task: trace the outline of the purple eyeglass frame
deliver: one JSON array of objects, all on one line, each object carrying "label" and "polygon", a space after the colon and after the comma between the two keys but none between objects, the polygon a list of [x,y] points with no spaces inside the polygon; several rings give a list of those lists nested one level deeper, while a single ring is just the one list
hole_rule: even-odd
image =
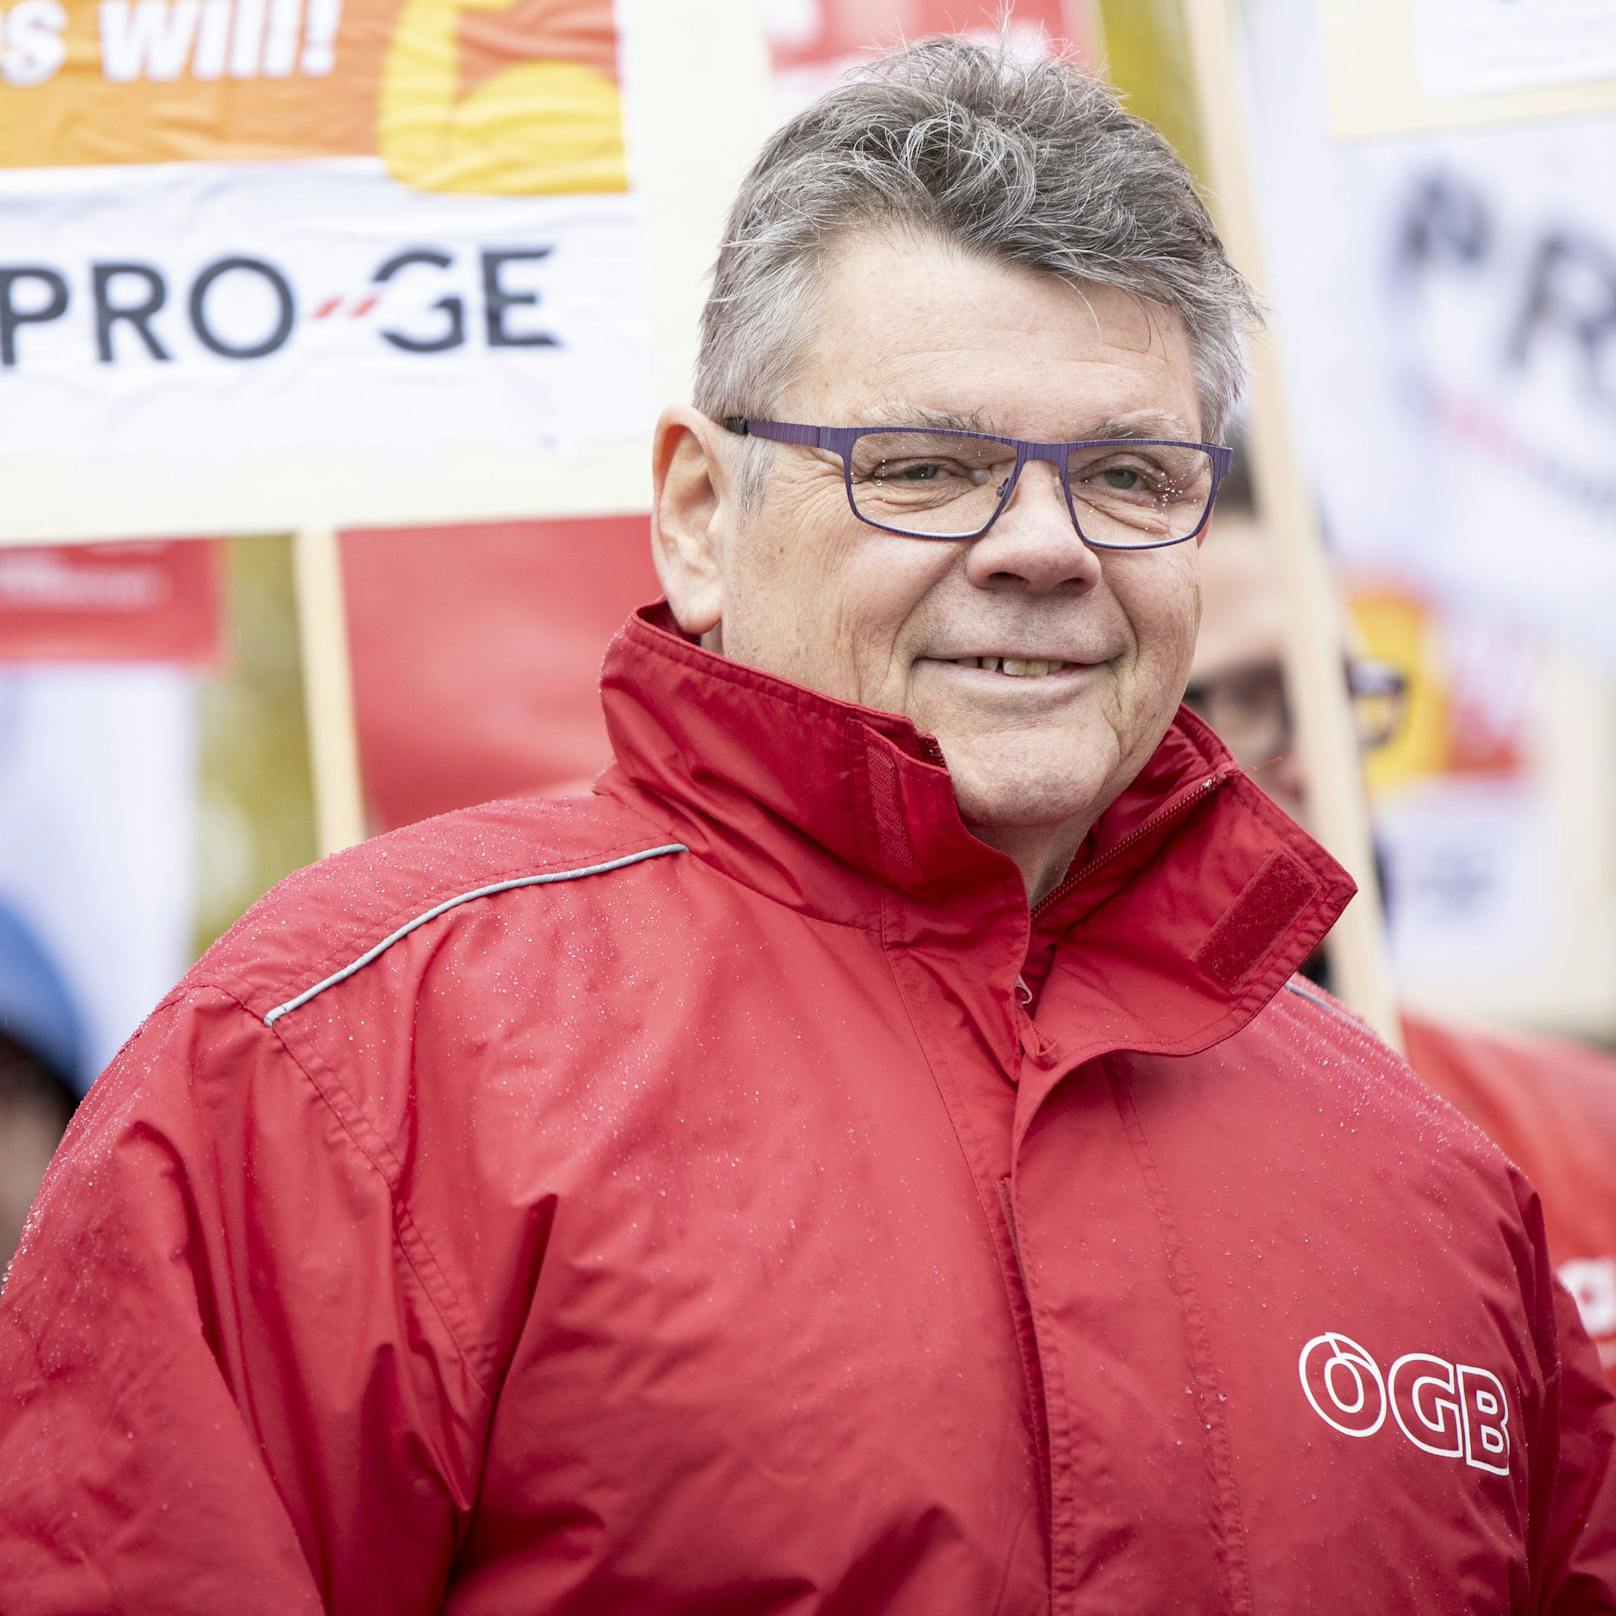
[{"label": "purple eyeglass frame", "polygon": [[[836,454],[842,460],[844,486],[851,511],[857,519],[879,530],[911,538],[957,542],[978,539],[992,527],[1014,496],[1022,470],[1029,461],[1040,460],[1055,464],[1071,519],[1080,539],[1091,548],[1125,552],[1159,549],[1183,543],[1202,532],[1213,508],[1218,490],[1232,463],[1233,451],[1227,446],[1189,441],[1127,438],[1087,439],[1045,443],[959,429],[916,427],[827,427],[733,416],[722,418],[719,424],[732,433],[783,443],[823,449]],[[997,506],[981,527],[971,533],[946,535],[923,533],[875,522],[858,510],[852,487],[850,448],[859,437],[870,434],[897,435],[906,433],[936,437],[953,437],[998,443],[1015,449],[1016,458]],[[1121,545],[1092,541],[1083,532],[1070,485],[1069,458],[1074,450],[1085,448],[1170,446],[1205,451],[1212,463],[1212,480],[1207,503],[1193,529],[1181,537],[1142,544]]]}]

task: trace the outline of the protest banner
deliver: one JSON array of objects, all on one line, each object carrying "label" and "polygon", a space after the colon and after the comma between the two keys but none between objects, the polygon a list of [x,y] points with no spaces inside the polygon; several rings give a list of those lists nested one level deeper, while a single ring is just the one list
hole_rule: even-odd
[{"label": "protest banner", "polygon": [[764,70],[759,29],[713,0],[680,8],[605,0],[349,0],[342,6],[255,0],[119,0],[104,6],[25,0],[3,22],[9,53],[0,69],[0,207],[38,244],[27,255],[0,250],[0,394],[10,406],[0,465],[8,491],[0,537],[27,540],[293,528],[323,848],[361,834],[334,524],[645,509],[648,441],[659,390],[682,393],[693,352],[703,273],[729,191],[764,120]]},{"label": "protest banner", "polygon": [[283,529],[322,524],[644,509],[647,493],[644,444],[656,405],[656,311],[694,326],[691,256],[708,254],[731,155],[761,128],[765,89],[757,29],[709,0],[672,13],[648,1],[525,0],[70,0],[20,0],[4,11],[0,77],[0,395],[6,405],[0,535],[14,542]]},{"label": "protest banner", "polygon": [[1616,476],[1609,445],[1616,414],[1616,200],[1602,178],[1616,117],[1563,117],[1361,141],[1331,139],[1323,99],[1329,37],[1310,9],[1281,0],[1247,0],[1245,12],[1257,139],[1252,148],[1275,318],[1306,476],[1378,654],[1401,661],[1415,682],[1414,728],[1371,772],[1376,832],[1392,879],[1391,938],[1401,988],[1411,999],[1473,1014],[1608,1033],[1616,1007],[1616,833],[1607,808],[1616,784],[1616,649],[1607,603],[1616,596]]}]

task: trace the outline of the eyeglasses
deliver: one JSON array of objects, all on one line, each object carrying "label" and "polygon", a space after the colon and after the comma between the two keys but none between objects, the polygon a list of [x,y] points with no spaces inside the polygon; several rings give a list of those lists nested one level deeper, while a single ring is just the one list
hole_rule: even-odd
[{"label": "eyeglasses", "polygon": [[1081,539],[1093,549],[1143,550],[1181,543],[1201,532],[1233,455],[1226,446],[1171,440],[1110,438],[1044,443],[942,428],[825,427],[728,416],[719,423],[729,432],[827,451],[841,457],[848,502],[856,518],[883,531],[921,539],[974,539],[985,534],[1009,504],[1023,469],[1031,461],[1047,461],[1056,467],[1070,515]]},{"label": "eyeglasses", "polygon": [[[1211,678],[1191,682],[1183,700],[1219,734],[1244,768],[1287,754],[1292,745],[1293,721],[1281,667],[1273,662],[1234,669]],[[1344,662],[1343,673],[1360,748],[1367,753],[1380,749],[1396,737],[1406,715],[1408,680],[1401,670],[1387,663],[1354,657]]]}]

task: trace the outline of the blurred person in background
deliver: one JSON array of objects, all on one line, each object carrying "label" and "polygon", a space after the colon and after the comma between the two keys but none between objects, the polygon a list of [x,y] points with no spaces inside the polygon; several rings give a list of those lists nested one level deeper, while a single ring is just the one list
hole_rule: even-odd
[{"label": "blurred person in background", "polygon": [[9,906],[0,901],[0,1272],[9,1263],[19,1241],[28,1209],[78,1101],[83,1039],[80,1019],[66,985],[37,936]]},{"label": "blurred person in background", "polygon": [[706,310],[694,405],[665,412],[653,446],[655,559],[668,600],[633,616],[607,652],[601,686],[616,761],[589,798],[495,803],[386,836],[293,877],[212,948],[101,1078],[50,1174],[0,1312],[0,1577],[9,1616],[92,1611],[870,1616],[1074,1616],[1083,1612],[1586,1613],[1616,1609],[1611,1403],[1572,1304],[1553,1284],[1530,1189],[1500,1153],[1337,1008],[1286,987],[1351,894],[1345,873],[1241,774],[1208,727],[1180,708],[1198,618],[1197,546],[1229,455],[1217,440],[1241,387],[1240,329],[1255,312],[1182,163],[1087,72],[936,39],[878,61],[771,136],[736,200]]},{"label": "blurred person in background", "polygon": [[[1405,1051],[1415,1072],[1487,1133],[1511,1157],[1542,1195],[1550,1252],[1616,1385],[1616,1059],[1567,1038],[1455,1026],[1405,1010],[1402,1019]],[[1258,519],[1249,479],[1239,470],[1221,486],[1213,536],[1201,557],[1203,612],[1186,702],[1218,732],[1243,768],[1286,812],[1305,825],[1310,818],[1283,671],[1287,611],[1269,535]],[[1352,652],[1345,625],[1340,632],[1344,677],[1362,747],[1368,752],[1390,741],[1400,724],[1407,695],[1403,671]],[[1328,987],[1326,957],[1321,950],[1302,969]],[[1396,885],[1388,885],[1384,900],[1395,906]]]}]

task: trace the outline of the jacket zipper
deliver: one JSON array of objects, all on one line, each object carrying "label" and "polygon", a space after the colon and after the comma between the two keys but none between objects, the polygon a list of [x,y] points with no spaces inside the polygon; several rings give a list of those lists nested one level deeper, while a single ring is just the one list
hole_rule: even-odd
[{"label": "jacket zipper", "polygon": [[1183,813],[1221,785],[1238,767],[1228,762],[1217,772],[1208,776],[1173,799],[1111,848],[1100,858],[1075,871],[1034,906],[1031,912],[1032,920],[1063,899],[1073,890],[1137,843]]},{"label": "jacket zipper", "polygon": [[1026,1286],[1025,1275],[1022,1271],[1018,1237],[1013,1212],[1009,1177],[997,1179],[998,1194],[1006,1225],[1008,1237],[1015,1260],[1018,1274],[1024,1293]]}]

